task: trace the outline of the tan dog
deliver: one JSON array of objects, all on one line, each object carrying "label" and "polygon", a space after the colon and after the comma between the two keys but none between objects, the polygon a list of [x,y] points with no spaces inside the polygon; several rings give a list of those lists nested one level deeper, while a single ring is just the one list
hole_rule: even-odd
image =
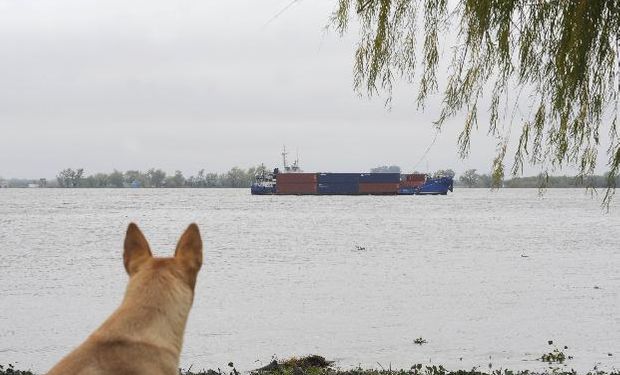
[{"label": "tan dog", "polygon": [[47,375],[177,375],[184,331],[189,312],[192,305],[197,274],[202,264],[202,243],[197,224],[191,224],[180,238],[174,256],[170,258],[154,258],[144,236],[136,225],[132,223],[128,227],[124,245],[124,266],[130,278],[122,304],[88,339],[51,369]]}]

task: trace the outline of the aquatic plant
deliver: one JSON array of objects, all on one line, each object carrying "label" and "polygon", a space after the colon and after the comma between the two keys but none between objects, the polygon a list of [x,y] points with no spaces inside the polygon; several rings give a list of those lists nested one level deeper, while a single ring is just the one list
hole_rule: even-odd
[{"label": "aquatic plant", "polygon": [[0,365],[0,375],[36,375],[30,371],[26,371],[20,370],[15,369],[14,365],[9,363],[7,366]]},{"label": "aquatic plant", "polygon": [[553,363],[563,363],[567,358],[565,354],[557,349],[552,350],[554,351],[542,355],[540,359],[544,362]]}]

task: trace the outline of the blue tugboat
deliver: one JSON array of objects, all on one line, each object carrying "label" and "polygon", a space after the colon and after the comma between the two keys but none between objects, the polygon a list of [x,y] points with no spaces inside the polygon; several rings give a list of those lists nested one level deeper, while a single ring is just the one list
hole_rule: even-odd
[{"label": "blue tugboat", "polygon": [[430,177],[426,177],[424,183],[418,186],[414,187],[401,186],[399,190],[399,195],[447,195],[448,191],[453,193],[453,177],[440,177],[434,178]]},{"label": "blue tugboat", "polygon": [[[268,179],[263,180],[262,177],[256,177],[256,182],[251,185],[251,195],[272,195],[276,193],[276,184],[273,175]],[[259,182],[259,178],[261,179]]]}]

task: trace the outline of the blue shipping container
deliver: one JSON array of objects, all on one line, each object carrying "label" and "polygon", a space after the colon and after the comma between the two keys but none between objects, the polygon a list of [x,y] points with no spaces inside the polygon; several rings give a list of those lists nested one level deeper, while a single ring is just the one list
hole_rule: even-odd
[{"label": "blue shipping container", "polygon": [[331,195],[329,194],[338,195],[343,195],[358,194],[359,190],[357,182],[353,184],[349,183],[334,183],[330,184],[318,184],[318,194],[324,194]]},{"label": "blue shipping container", "polygon": [[360,175],[359,173],[319,173],[318,176],[318,184],[359,184]]},{"label": "blue shipping container", "polygon": [[359,179],[359,183],[396,183],[400,182],[400,173],[361,173]]}]

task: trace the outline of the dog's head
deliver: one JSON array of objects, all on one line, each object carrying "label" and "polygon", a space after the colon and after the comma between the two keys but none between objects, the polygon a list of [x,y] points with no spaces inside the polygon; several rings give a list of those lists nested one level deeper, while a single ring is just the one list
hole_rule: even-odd
[{"label": "dog's head", "polygon": [[123,258],[125,268],[131,279],[141,276],[151,276],[155,275],[165,278],[173,278],[181,281],[187,285],[193,291],[195,286],[197,274],[201,267],[202,263],[202,242],[199,230],[197,224],[190,224],[179,240],[173,257],[161,258],[153,258],[150,248],[146,239],[136,224],[130,223],[128,227],[124,244],[124,251]]}]

